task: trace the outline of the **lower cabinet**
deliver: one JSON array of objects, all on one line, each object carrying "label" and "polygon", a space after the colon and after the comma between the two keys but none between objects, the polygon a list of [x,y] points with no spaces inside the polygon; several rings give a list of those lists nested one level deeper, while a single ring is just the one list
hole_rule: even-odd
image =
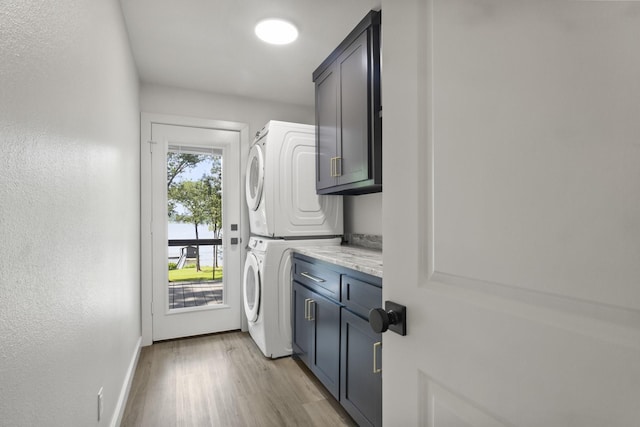
[{"label": "lower cabinet", "polygon": [[382,419],[381,334],[373,332],[368,321],[343,308],[341,326],[341,362],[340,401],[342,405],[360,426],[382,426]]},{"label": "lower cabinet", "polygon": [[339,400],[340,338],[340,305],[306,288],[298,283],[293,283],[294,318],[293,341],[294,351],[298,356],[311,370],[335,398]]},{"label": "lower cabinet", "polygon": [[360,426],[382,426],[382,360],[381,335],[372,330],[366,318],[370,309],[382,306],[381,279],[319,261],[295,253],[293,261],[292,304],[292,340],[294,356],[306,364],[314,374]]},{"label": "lower cabinet", "polygon": [[295,282],[292,285],[292,317],[293,321],[292,326],[292,340],[293,350],[296,356],[309,367],[311,365],[310,360],[312,337],[312,332],[313,324],[308,319],[308,301],[312,291]]}]

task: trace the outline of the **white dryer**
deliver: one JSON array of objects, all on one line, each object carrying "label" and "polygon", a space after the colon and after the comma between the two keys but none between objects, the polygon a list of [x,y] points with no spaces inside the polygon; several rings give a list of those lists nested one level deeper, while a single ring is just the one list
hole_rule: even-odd
[{"label": "white dryer", "polygon": [[246,196],[249,212],[250,230],[251,234],[269,237],[302,238],[317,236],[338,236],[343,234],[343,205],[342,196],[324,195],[316,195],[316,172],[315,126],[277,121],[271,121],[256,135],[256,139],[250,150],[246,175]]},{"label": "white dryer", "polygon": [[291,322],[291,248],[306,246],[338,246],[341,242],[341,238],[333,238],[297,240],[270,239],[256,236],[252,236],[248,244],[249,249],[244,267],[243,296],[245,312],[247,317],[250,334],[265,356],[272,358],[287,356],[292,353]]}]

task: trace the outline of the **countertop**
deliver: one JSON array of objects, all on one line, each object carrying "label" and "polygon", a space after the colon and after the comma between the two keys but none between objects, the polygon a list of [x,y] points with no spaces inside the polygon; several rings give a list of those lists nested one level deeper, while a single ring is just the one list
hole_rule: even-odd
[{"label": "countertop", "polygon": [[309,246],[307,247],[299,247],[294,249],[295,252],[327,262],[382,278],[383,272],[383,262],[382,251],[380,251],[353,246],[331,246],[321,247]]}]

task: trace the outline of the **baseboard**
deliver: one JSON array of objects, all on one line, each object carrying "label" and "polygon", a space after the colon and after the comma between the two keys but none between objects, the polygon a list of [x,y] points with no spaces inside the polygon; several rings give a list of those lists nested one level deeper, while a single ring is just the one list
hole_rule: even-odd
[{"label": "baseboard", "polygon": [[126,405],[135,372],[141,349],[142,337],[139,337],[135,347],[133,356],[130,363],[118,400],[110,425],[112,427],[116,427],[120,426]]}]

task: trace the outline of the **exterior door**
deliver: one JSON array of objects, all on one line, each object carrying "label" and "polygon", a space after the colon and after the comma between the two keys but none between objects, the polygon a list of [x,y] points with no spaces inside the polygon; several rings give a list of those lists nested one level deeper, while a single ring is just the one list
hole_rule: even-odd
[{"label": "exterior door", "polygon": [[[143,225],[143,308],[146,288],[151,294],[151,334],[154,341],[241,328],[242,247],[240,243],[241,229],[241,167],[240,162],[241,128],[227,123],[202,120],[143,115],[142,131],[143,163],[147,161],[150,165],[142,170],[143,223],[150,218],[149,234]],[[215,153],[221,182],[205,193],[204,200],[208,200],[221,192],[221,207],[198,204],[191,206],[191,191],[198,186],[187,186],[173,195],[169,186],[171,162],[168,163],[168,153],[186,153],[203,157],[203,153]],[[185,227],[194,227],[197,221],[201,229],[213,229],[207,214],[201,211],[207,209],[221,209],[220,233],[211,240],[170,239],[167,226],[169,217],[184,223]],[[194,259],[203,264],[204,257],[201,252],[205,245],[217,245],[218,254],[212,257],[221,260],[222,267],[214,268],[211,283],[204,267],[206,279],[198,277],[183,280],[182,276],[195,274],[196,267],[201,268]],[[205,176],[211,173],[210,168],[199,169],[193,168],[190,180],[196,183],[206,181]],[[180,260],[169,259],[172,243],[182,244]],[[170,270],[171,264],[181,272],[176,277]],[[189,260],[194,265],[185,265],[183,258]],[[145,317],[143,311],[143,335],[145,331]],[[170,216],[168,208],[175,210]],[[145,288],[148,279],[151,286]],[[196,247],[199,254],[194,255]]]},{"label": "exterior door", "polygon": [[383,421],[386,426],[595,426],[637,426],[640,421],[640,87],[640,2],[591,1],[513,2],[494,0],[396,0],[383,2],[384,142],[384,167],[383,224],[385,261],[383,299],[407,305],[407,337],[390,332],[383,333]]}]

